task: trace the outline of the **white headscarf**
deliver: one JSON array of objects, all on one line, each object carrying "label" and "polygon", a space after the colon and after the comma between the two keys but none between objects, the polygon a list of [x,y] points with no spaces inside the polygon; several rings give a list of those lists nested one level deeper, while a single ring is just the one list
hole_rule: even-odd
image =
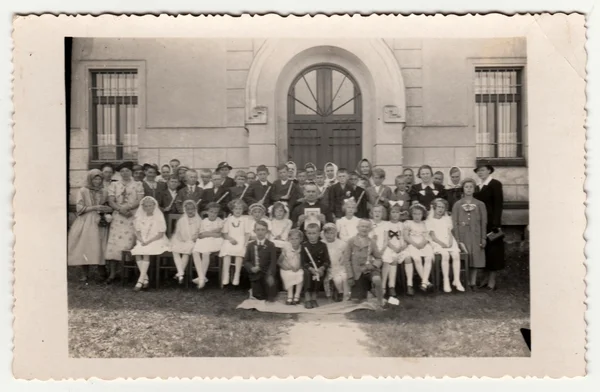
[{"label": "white headscarf", "polygon": [[[325,179],[325,184],[326,186],[330,186],[336,183],[337,183],[337,177],[338,167],[335,163],[331,162],[327,162],[324,166],[324,170],[323,168]],[[327,177],[326,170],[328,166],[332,166],[334,169],[334,178],[330,179]]]},{"label": "white headscarf", "polygon": [[[141,232],[142,236],[142,240],[147,241],[151,238],[155,237],[158,233],[166,233],[166,225],[163,213],[159,209],[157,201],[152,196],[145,196],[140,202],[134,218],[134,224],[135,230]],[[154,203],[154,208],[151,216],[147,215],[143,209],[144,202],[150,200]],[[143,221],[147,224],[142,224]]]},{"label": "white headscarf", "polygon": [[[190,241],[194,233],[192,231],[191,226],[194,226],[194,229],[199,229],[201,225],[201,219],[197,212],[197,207],[196,203],[192,200],[188,200],[190,199],[184,201],[182,206],[184,211],[183,215],[179,219],[176,228],[176,232],[178,237],[183,241]],[[194,205],[194,216],[190,218],[184,208],[189,204]]]},{"label": "white headscarf", "polygon": [[[449,169],[448,176],[448,181],[446,187],[446,189],[450,189],[461,188],[462,176],[463,174],[462,169],[457,166],[453,166]],[[458,184],[453,184],[451,178],[451,173],[453,170],[454,169],[458,169],[459,173],[460,173],[461,179]]]}]

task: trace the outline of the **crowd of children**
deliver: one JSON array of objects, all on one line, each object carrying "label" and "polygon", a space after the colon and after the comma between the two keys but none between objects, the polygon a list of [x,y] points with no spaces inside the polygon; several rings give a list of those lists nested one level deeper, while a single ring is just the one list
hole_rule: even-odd
[{"label": "crowd of children", "polygon": [[[286,304],[298,305],[304,292],[304,307],[318,307],[317,292],[322,289],[335,301],[364,300],[370,290],[382,306],[386,297],[396,297],[397,269],[403,265],[408,295],[414,295],[413,276],[416,269],[420,289],[427,292],[432,288],[431,275],[435,255],[440,255],[444,292],[465,291],[460,279],[460,252],[468,252],[472,274],[466,279],[469,286],[475,288],[477,269],[485,266],[487,214],[485,204],[475,198],[476,182],[469,178],[463,178],[459,167],[450,168],[448,185],[443,185],[444,175],[423,164],[415,174],[410,168],[395,178],[394,188],[384,185],[386,172],[363,158],[354,170],[341,168],[329,161],[321,171],[312,162],[299,170],[292,161],[277,167],[277,179],[270,183],[268,167],[260,165],[255,173],[238,171],[230,178],[231,165],[222,161],[214,172],[206,170],[197,171],[181,165],[180,160],[174,159],[167,165],[135,165],[128,161],[114,168],[109,163],[89,172],[86,185],[78,192],[77,217],[69,232],[68,265],[82,266],[82,280],[87,280],[88,265],[107,265],[108,283],[115,279],[122,251],[130,251],[135,257],[140,274],[134,290],[148,288],[148,272],[151,256],[171,251],[176,270],[175,279],[182,284],[191,258],[199,276],[192,281],[200,289],[204,288],[211,254],[217,253],[222,260],[222,285],[239,286],[243,268],[249,276],[252,296],[259,299],[273,300],[279,278],[287,294]],[[174,232],[167,238],[167,218],[171,214],[179,214]],[[115,168],[121,178],[114,179]]]}]

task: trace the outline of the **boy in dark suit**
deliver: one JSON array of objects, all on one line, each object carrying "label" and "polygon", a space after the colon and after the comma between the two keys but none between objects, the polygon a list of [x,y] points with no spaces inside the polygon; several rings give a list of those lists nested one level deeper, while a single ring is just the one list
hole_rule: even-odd
[{"label": "boy in dark suit", "polygon": [[331,264],[328,251],[327,246],[324,242],[320,241],[320,226],[315,223],[309,223],[306,228],[306,234],[307,240],[302,244],[301,257],[301,262],[304,272],[304,281],[303,283],[305,295],[305,308],[310,309],[319,306],[316,300],[318,290],[325,278],[327,270]]},{"label": "boy in dark suit", "polygon": [[276,295],[275,277],[277,262],[276,249],[274,244],[266,238],[268,231],[268,226],[266,222],[260,221],[255,223],[254,232],[257,239],[248,243],[244,260],[244,266],[248,273],[251,284],[252,296],[259,300],[265,300],[272,302]]},{"label": "boy in dark suit", "polygon": [[221,212],[222,216],[227,216],[229,213],[228,204],[231,200],[231,192],[222,183],[223,180],[221,175],[217,173],[213,173],[212,178],[213,188],[204,190],[203,199],[201,203],[201,212],[205,209],[207,204],[211,202],[215,202],[221,206]]},{"label": "boy in dark suit", "polygon": [[180,189],[178,193],[177,197],[174,203],[176,212],[181,214],[184,213],[183,208],[183,202],[186,200],[193,200],[197,205],[202,202],[203,195],[203,191],[197,186],[198,178],[198,173],[194,170],[189,170],[186,172],[185,183],[185,187]]},{"label": "boy in dark suit", "polygon": [[367,205],[367,201],[368,197],[365,189],[357,185],[361,177],[356,172],[352,172],[349,176],[348,183],[350,187],[352,193],[352,197],[356,200],[357,204],[356,217],[363,219],[368,219],[369,215]]},{"label": "boy in dark suit", "polygon": [[230,200],[233,201],[239,199],[243,200],[247,205],[252,205],[250,197],[249,192],[250,185],[246,184],[247,177],[245,172],[240,170],[236,172],[235,178],[236,186],[229,188],[230,194]]},{"label": "boy in dark suit", "polygon": [[248,196],[250,200],[249,206],[251,204],[259,203],[264,205],[267,209],[270,205],[270,194],[272,191],[272,183],[268,181],[269,170],[265,165],[261,165],[257,167],[257,180],[250,184],[249,192]]},{"label": "boy in dark suit", "polygon": [[288,206],[289,209],[293,209],[296,203],[297,199],[301,197],[300,187],[293,181],[289,179],[288,167],[284,164],[277,166],[278,174],[278,179],[273,184],[270,194],[270,203],[272,204],[278,201],[285,202]]},{"label": "boy in dark suit", "polygon": [[156,195],[158,196],[157,200],[160,210],[166,214],[171,213],[176,213],[175,205],[175,201],[177,197],[178,193],[177,189],[179,186],[179,180],[174,176],[172,176],[167,183],[167,189],[164,189]]},{"label": "boy in dark suit", "polygon": [[220,162],[216,170],[216,172],[220,174],[222,178],[222,186],[226,189],[228,189],[234,186],[235,186],[235,181],[230,176],[229,178],[229,173],[232,169],[232,167],[226,162]]}]

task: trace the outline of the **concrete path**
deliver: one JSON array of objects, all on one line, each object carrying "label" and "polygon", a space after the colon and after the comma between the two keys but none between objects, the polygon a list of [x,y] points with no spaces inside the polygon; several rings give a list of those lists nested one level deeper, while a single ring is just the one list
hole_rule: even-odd
[{"label": "concrete path", "polygon": [[371,356],[365,345],[367,337],[357,324],[348,319],[342,314],[315,315],[311,314],[300,314],[298,319],[290,329],[287,336],[283,338],[283,348],[287,357],[366,357]]}]

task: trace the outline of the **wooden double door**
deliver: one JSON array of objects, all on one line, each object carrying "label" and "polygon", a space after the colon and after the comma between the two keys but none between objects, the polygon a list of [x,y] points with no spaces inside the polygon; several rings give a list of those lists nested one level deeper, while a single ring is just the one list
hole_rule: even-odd
[{"label": "wooden double door", "polygon": [[290,88],[288,96],[288,159],[296,162],[299,168],[310,162],[314,163],[321,170],[327,162],[334,162],[340,167],[354,169],[362,156],[362,110],[360,89],[355,81],[349,73],[338,67],[330,65],[319,65],[305,70],[295,79]]}]

